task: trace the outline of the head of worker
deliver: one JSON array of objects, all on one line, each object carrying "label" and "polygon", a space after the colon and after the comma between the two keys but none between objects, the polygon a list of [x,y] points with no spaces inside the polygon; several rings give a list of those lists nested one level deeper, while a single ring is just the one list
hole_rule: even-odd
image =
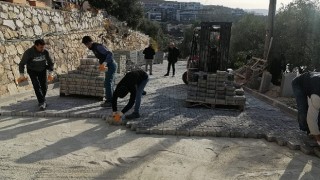
[{"label": "head of worker", "polygon": [[46,43],[45,42],[43,39],[37,39],[34,43],[34,45],[35,49],[39,52],[44,52]]},{"label": "head of worker", "polygon": [[171,49],[175,47],[175,45],[172,41],[169,45],[169,49],[170,47]]},{"label": "head of worker", "polygon": [[89,36],[84,36],[82,39],[82,43],[89,49],[91,49],[93,42],[92,38]]},{"label": "head of worker", "polygon": [[125,86],[119,86],[116,88],[116,92],[114,93],[116,93],[118,97],[123,98],[129,93],[129,91],[127,87]]}]

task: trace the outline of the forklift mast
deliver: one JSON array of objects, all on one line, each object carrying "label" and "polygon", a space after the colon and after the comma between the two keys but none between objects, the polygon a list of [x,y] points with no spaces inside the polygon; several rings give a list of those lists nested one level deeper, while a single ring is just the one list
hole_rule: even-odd
[{"label": "forklift mast", "polygon": [[232,23],[230,22],[202,22],[201,25],[200,36],[198,42],[200,47],[199,50],[199,54],[200,58],[199,63],[199,71],[214,73],[218,70],[222,71],[226,71],[229,63],[229,51],[231,35],[231,31]]}]

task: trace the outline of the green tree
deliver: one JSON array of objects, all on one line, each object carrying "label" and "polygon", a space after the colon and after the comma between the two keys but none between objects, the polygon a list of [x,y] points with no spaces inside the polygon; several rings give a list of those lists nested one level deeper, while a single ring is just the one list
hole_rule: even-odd
[{"label": "green tree", "polygon": [[234,24],[232,28],[232,32],[230,48],[231,67],[236,68],[245,64],[246,56],[251,53],[253,56],[262,57],[265,37],[265,27],[267,18],[264,16],[258,16],[251,14],[247,14],[238,22]]},{"label": "green tree", "polygon": [[138,0],[90,0],[89,2],[91,6],[99,9],[103,9],[107,11],[110,14],[114,16],[121,21],[126,21],[128,24],[128,26],[133,27],[131,28],[136,29],[140,22],[143,17],[143,10],[141,6],[140,5]]},{"label": "green tree", "polygon": [[293,67],[297,67],[306,66],[309,70],[319,69],[320,65],[319,58],[320,60],[320,52],[319,54],[320,44],[319,42],[320,38],[320,17],[319,4],[317,1],[307,0],[296,0],[288,5],[281,8],[278,13],[276,17],[275,29],[274,42],[272,52],[272,57],[276,57],[280,54],[284,54],[285,57],[292,66],[291,71]]}]

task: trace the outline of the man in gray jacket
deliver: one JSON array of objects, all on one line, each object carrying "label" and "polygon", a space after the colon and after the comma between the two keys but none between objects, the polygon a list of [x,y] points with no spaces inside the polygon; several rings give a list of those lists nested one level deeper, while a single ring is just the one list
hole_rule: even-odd
[{"label": "man in gray jacket", "polygon": [[47,50],[45,50],[45,42],[43,39],[39,39],[34,42],[34,46],[33,46],[24,52],[23,56],[19,65],[20,78],[24,78],[25,74],[25,64],[27,67],[27,72],[29,75],[32,82],[35,93],[39,104],[37,105],[39,106],[41,110],[45,110],[47,105],[45,97],[47,92],[47,70],[52,71],[53,71],[53,68],[54,64]]}]

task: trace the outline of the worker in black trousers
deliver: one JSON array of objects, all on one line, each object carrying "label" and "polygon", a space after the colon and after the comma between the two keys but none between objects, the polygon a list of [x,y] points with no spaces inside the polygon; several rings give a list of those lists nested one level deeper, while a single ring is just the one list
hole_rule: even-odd
[{"label": "worker in black trousers", "polygon": [[167,73],[163,76],[169,76],[170,70],[171,65],[172,67],[173,72],[172,77],[176,76],[175,75],[175,64],[178,60],[179,55],[180,57],[180,52],[178,48],[176,48],[174,43],[173,42],[169,44],[168,53],[168,64]]},{"label": "worker in black trousers", "polygon": [[28,73],[32,82],[35,93],[39,104],[37,105],[39,106],[41,110],[45,110],[47,106],[45,97],[47,92],[48,85],[47,74],[47,69],[51,73],[53,70],[54,63],[47,50],[45,50],[45,42],[43,39],[39,39],[34,42],[34,46],[33,46],[24,52],[23,56],[19,65],[20,79],[23,79],[25,76],[25,64],[27,68],[27,73]]}]

